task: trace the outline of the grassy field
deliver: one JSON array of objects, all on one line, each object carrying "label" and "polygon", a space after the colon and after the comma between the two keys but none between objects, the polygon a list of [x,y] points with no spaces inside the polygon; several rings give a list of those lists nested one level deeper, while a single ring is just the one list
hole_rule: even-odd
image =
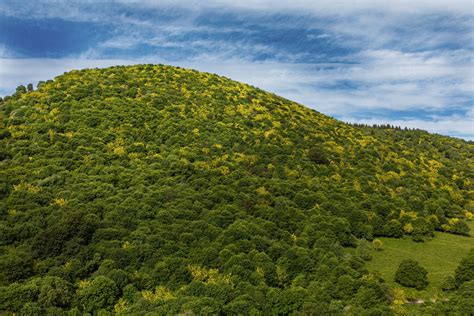
[{"label": "grassy field", "polygon": [[[474,247],[474,237],[467,237],[437,232],[434,238],[423,243],[418,243],[414,242],[409,238],[403,239],[381,238],[383,244],[382,251],[372,251],[372,260],[367,263],[368,269],[373,272],[377,271],[391,287],[402,287],[394,281],[394,276],[400,262],[405,259],[413,259],[418,261],[428,272],[429,284],[428,288],[422,291],[418,291],[413,289],[403,288],[408,297],[417,298],[428,299],[442,296],[441,283],[446,276],[454,275],[455,270],[462,258],[466,256],[469,250]],[[471,234],[474,234],[474,222],[470,222]]]}]

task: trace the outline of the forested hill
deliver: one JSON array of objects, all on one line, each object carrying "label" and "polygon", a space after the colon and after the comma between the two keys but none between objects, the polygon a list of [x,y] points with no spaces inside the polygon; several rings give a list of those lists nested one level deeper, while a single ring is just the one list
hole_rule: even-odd
[{"label": "forested hill", "polygon": [[381,280],[368,272],[354,248],[360,240],[371,240],[379,236],[408,237],[421,242],[438,230],[455,234],[470,235],[466,220],[472,219],[473,144],[462,140],[415,131],[354,127],[262,90],[212,74],[162,65],[140,65],[72,71],[32,88],[20,86],[15,94],[1,101],[0,152],[0,311],[28,314],[51,314],[93,312],[177,314],[185,312],[199,314],[336,314],[389,313],[392,295]]}]

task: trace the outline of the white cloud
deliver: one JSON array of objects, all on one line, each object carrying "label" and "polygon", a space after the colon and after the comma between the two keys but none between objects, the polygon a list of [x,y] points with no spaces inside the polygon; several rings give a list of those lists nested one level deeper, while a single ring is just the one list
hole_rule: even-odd
[{"label": "white cloud", "polygon": [[0,58],[7,58],[13,56],[13,55],[9,48],[5,45],[0,44]]},{"label": "white cloud", "polygon": [[355,14],[364,16],[368,13],[376,13],[389,14],[393,16],[411,14],[431,14],[436,13],[441,14],[474,15],[474,9],[472,0],[394,0],[390,1],[368,0],[354,0],[350,1],[340,0],[281,0],[277,1],[269,0],[247,0],[243,1],[227,0],[212,0],[208,1],[194,0],[187,0],[177,1],[171,0],[149,1],[139,1],[121,0],[113,2],[108,2],[109,6],[103,3],[91,0],[75,1],[65,1],[39,0],[25,5],[20,2],[11,1],[0,3],[0,13],[10,16],[37,18],[58,18],[76,21],[100,22],[108,17],[116,20],[116,21],[147,25],[150,21],[132,17],[128,15],[112,16],[115,12],[109,9],[119,4],[132,8],[139,8],[163,10],[171,10],[178,9],[190,12],[201,12],[205,10],[221,10],[254,12],[258,14],[281,13],[301,13],[319,16],[351,16]]},{"label": "white cloud", "polygon": [[[326,14],[345,14],[357,12],[365,12],[368,10],[397,13],[418,13],[441,12],[450,12],[462,14],[472,13],[473,7],[472,1],[468,0],[419,0],[415,1],[409,0],[394,0],[390,1],[368,0],[354,0],[350,1],[338,0],[281,0],[277,1],[267,0],[248,0],[244,1],[226,0],[213,0],[209,1],[187,0],[177,2],[172,0],[163,0],[159,1],[143,1],[139,5],[144,7],[161,8],[181,6],[181,7],[193,10],[219,8],[223,8],[272,12],[281,12],[296,11],[309,13]],[[137,5],[136,1],[122,0],[121,3],[131,5]]]}]

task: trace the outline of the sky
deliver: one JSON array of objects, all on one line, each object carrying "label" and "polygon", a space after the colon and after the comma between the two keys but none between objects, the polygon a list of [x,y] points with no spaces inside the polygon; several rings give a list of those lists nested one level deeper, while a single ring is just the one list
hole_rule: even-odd
[{"label": "sky", "polygon": [[141,63],[169,64],[218,74],[262,88],[347,122],[374,124],[386,124],[427,130],[436,133],[474,140],[474,64],[473,59],[474,37],[474,0],[392,0],[388,1],[336,0],[309,1],[305,0],[194,1],[190,0],[174,1],[165,0],[147,1],[36,1],[0,0],[0,96],[12,94],[18,85],[51,79],[69,70]]}]

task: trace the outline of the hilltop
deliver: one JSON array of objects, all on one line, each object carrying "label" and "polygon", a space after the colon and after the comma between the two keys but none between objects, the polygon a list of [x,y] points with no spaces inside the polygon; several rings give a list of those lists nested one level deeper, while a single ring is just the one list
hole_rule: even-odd
[{"label": "hilltop", "polygon": [[380,277],[368,271],[359,250],[361,241],[382,237],[409,238],[419,242],[432,238],[435,231],[466,236],[471,235],[466,221],[472,219],[473,143],[420,131],[352,126],[270,93],[217,75],[163,65],[138,65],[72,71],[38,85],[37,89],[20,87],[15,94],[1,101],[0,164],[0,310],[28,314],[106,311],[120,313],[195,314],[292,314],[389,313],[393,295]]}]

